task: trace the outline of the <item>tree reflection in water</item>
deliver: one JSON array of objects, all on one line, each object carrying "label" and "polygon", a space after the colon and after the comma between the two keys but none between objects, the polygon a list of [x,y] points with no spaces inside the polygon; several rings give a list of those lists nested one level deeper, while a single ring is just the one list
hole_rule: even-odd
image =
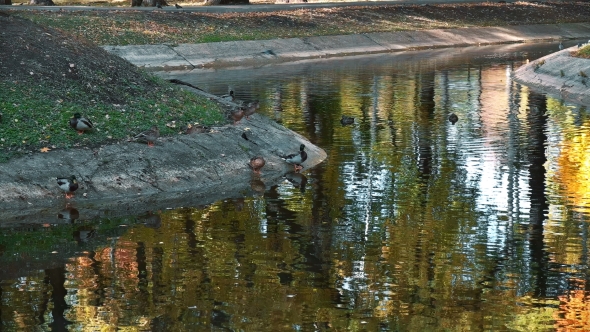
[{"label": "tree reflection in water", "polygon": [[[588,307],[587,225],[590,141],[586,137],[590,122],[586,109],[536,93],[512,81],[509,74],[529,57],[535,58],[551,50],[543,45],[505,45],[501,46],[396,54],[323,62],[179,77],[212,93],[223,93],[230,79],[243,100],[261,100],[261,112],[303,135],[328,151],[328,160],[315,168],[285,174],[284,183],[266,183],[253,176],[248,193],[239,193],[208,206],[179,208],[126,217],[85,220],[83,214],[33,226],[4,227],[0,238],[1,259],[0,317],[5,330],[44,329],[186,331],[215,330],[272,331],[366,330],[371,331],[486,330],[567,330],[573,323],[579,330],[590,329],[583,317]],[[356,118],[353,125],[341,126],[342,114]],[[460,119],[454,124],[447,120],[452,112]]]}]

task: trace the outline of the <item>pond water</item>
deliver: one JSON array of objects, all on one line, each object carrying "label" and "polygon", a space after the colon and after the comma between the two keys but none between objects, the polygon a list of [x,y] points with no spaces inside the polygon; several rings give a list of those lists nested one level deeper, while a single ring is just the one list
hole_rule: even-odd
[{"label": "pond water", "polygon": [[[238,196],[206,206],[172,208],[133,216],[87,220],[69,205],[59,217],[33,225],[3,227],[0,236],[0,331],[438,331],[580,331],[589,329],[588,214],[590,207],[590,117],[587,109],[530,90],[510,79],[511,72],[526,62],[557,50],[557,43],[462,48],[388,54],[247,69],[189,73],[159,73],[163,76],[179,78],[219,95],[231,84],[240,100],[261,100],[261,113],[296,131],[327,151],[328,159],[316,167],[287,175],[283,183],[259,184],[257,196]],[[342,114],[356,118],[351,126],[340,124]],[[452,112],[459,117],[454,125],[447,119]]]}]

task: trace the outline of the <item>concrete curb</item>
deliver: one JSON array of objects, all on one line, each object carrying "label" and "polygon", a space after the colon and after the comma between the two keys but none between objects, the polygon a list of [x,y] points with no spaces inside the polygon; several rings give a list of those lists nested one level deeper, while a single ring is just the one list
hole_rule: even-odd
[{"label": "concrete curb", "polygon": [[[293,172],[293,167],[279,157],[299,151],[299,144],[305,144],[309,159],[303,164],[306,170],[323,161],[327,156],[325,151],[311,143],[304,137],[261,115],[255,114],[248,120],[244,119],[238,124],[214,128],[213,132],[161,138],[153,148],[134,142],[123,142],[94,149],[81,148],[40,153],[11,160],[0,168],[0,227],[12,224],[56,219],[57,214],[65,207],[72,206],[81,212],[81,221],[103,216],[106,210],[111,217],[129,215],[182,206],[193,206],[210,204],[221,199],[241,197],[263,193],[269,186],[281,182],[286,174]],[[56,177],[75,175],[80,185],[73,198],[66,200],[56,181]],[[267,161],[259,177],[248,166],[249,158],[261,154]]]},{"label": "concrete curb", "polygon": [[434,30],[407,31],[353,35],[325,36],[253,41],[238,41],[197,44],[118,46],[103,46],[105,50],[121,57],[140,67],[152,70],[169,70],[230,67],[261,66],[285,62],[329,57],[449,47],[527,42],[534,41],[590,38],[590,22],[581,23],[474,28]]},{"label": "concrete curb", "polygon": [[514,79],[518,82],[526,85],[536,90],[579,104],[590,106],[590,60],[571,56],[570,53],[578,48],[574,46],[538,59],[517,69],[513,74]]}]

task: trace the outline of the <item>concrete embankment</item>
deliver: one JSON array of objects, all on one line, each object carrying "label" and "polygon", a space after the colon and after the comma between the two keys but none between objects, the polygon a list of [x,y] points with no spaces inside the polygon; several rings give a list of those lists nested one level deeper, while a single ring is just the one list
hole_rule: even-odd
[{"label": "concrete embankment", "polygon": [[138,66],[154,70],[169,70],[245,66],[260,66],[300,60],[375,53],[396,52],[412,50],[473,45],[482,45],[570,39],[590,38],[590,22],[584,23],[489,27],[372,33],[353,35],[327,36],[251,41],[239,41],[198,44],[124,46],[103,46],[106,50],[123,58]]},{"label": "concrete embankment", "polygon": [[[179,206],[198,206],[212,203],[221,199],[241,197],[263,193],[268,187],[282,181],[282,177],[293,170],[293,166],[286,163],[279,157],[292,153],[298,152],[300,144],[305,144],[309,158],[303,165],[308,169],[326,159],[326,152],[312,144],[302,136],[261,115],[254,114],[249,120],[244,119],[238,124],[215,128],[208,133],[161,138],[153,148],[141,143],[126,142],[94,148],[62,150],[36,154],[11,160],[0,168],[0,220],[2,226],[25,222],[38,222],[51,223],[67,205],[78,209],[83,220],[97,217],[131,215]],[[56,176],[66,176],[75,175],[81,184],[73,199],[66,199],[56,183]],[[248,165],[250,158],[257,155],[265,156],[266,163],[261,176],[255,175]]]},{"label": "concrete embankment", "polygon": [[577,58],[571,56],[571,52],[577,49],[577,45],[546,56],[531,62],[521,67],[515,71],[513,75],[515,80],[536,90],[579,104],[590,106],[590,59]]}]

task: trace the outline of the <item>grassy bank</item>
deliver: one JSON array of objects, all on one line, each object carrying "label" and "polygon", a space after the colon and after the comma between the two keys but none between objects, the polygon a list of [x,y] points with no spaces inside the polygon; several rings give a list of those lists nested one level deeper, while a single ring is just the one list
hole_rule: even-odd
[{"label": "grassy bank", "polygon": [[[4,162],[13,157],[37,151],[47,152],[52,150],[79,147],[96,148],[101,145],[128,139],[154,125],[158,126],[162,136],[177,134],[184,125],[198,123],[209,125],[227,121],[220,107],[210,100],[185,91],[135,67],[126,61],[110,54],[93,44],[62,31],[33,23],[28,20],[0,15],[0,24],[3,28],[3,33],[0,37],[0,138],[0,162]],[[69,124],[69,119],[77,112],[94,122],[95,129],[80,136]]]}]

